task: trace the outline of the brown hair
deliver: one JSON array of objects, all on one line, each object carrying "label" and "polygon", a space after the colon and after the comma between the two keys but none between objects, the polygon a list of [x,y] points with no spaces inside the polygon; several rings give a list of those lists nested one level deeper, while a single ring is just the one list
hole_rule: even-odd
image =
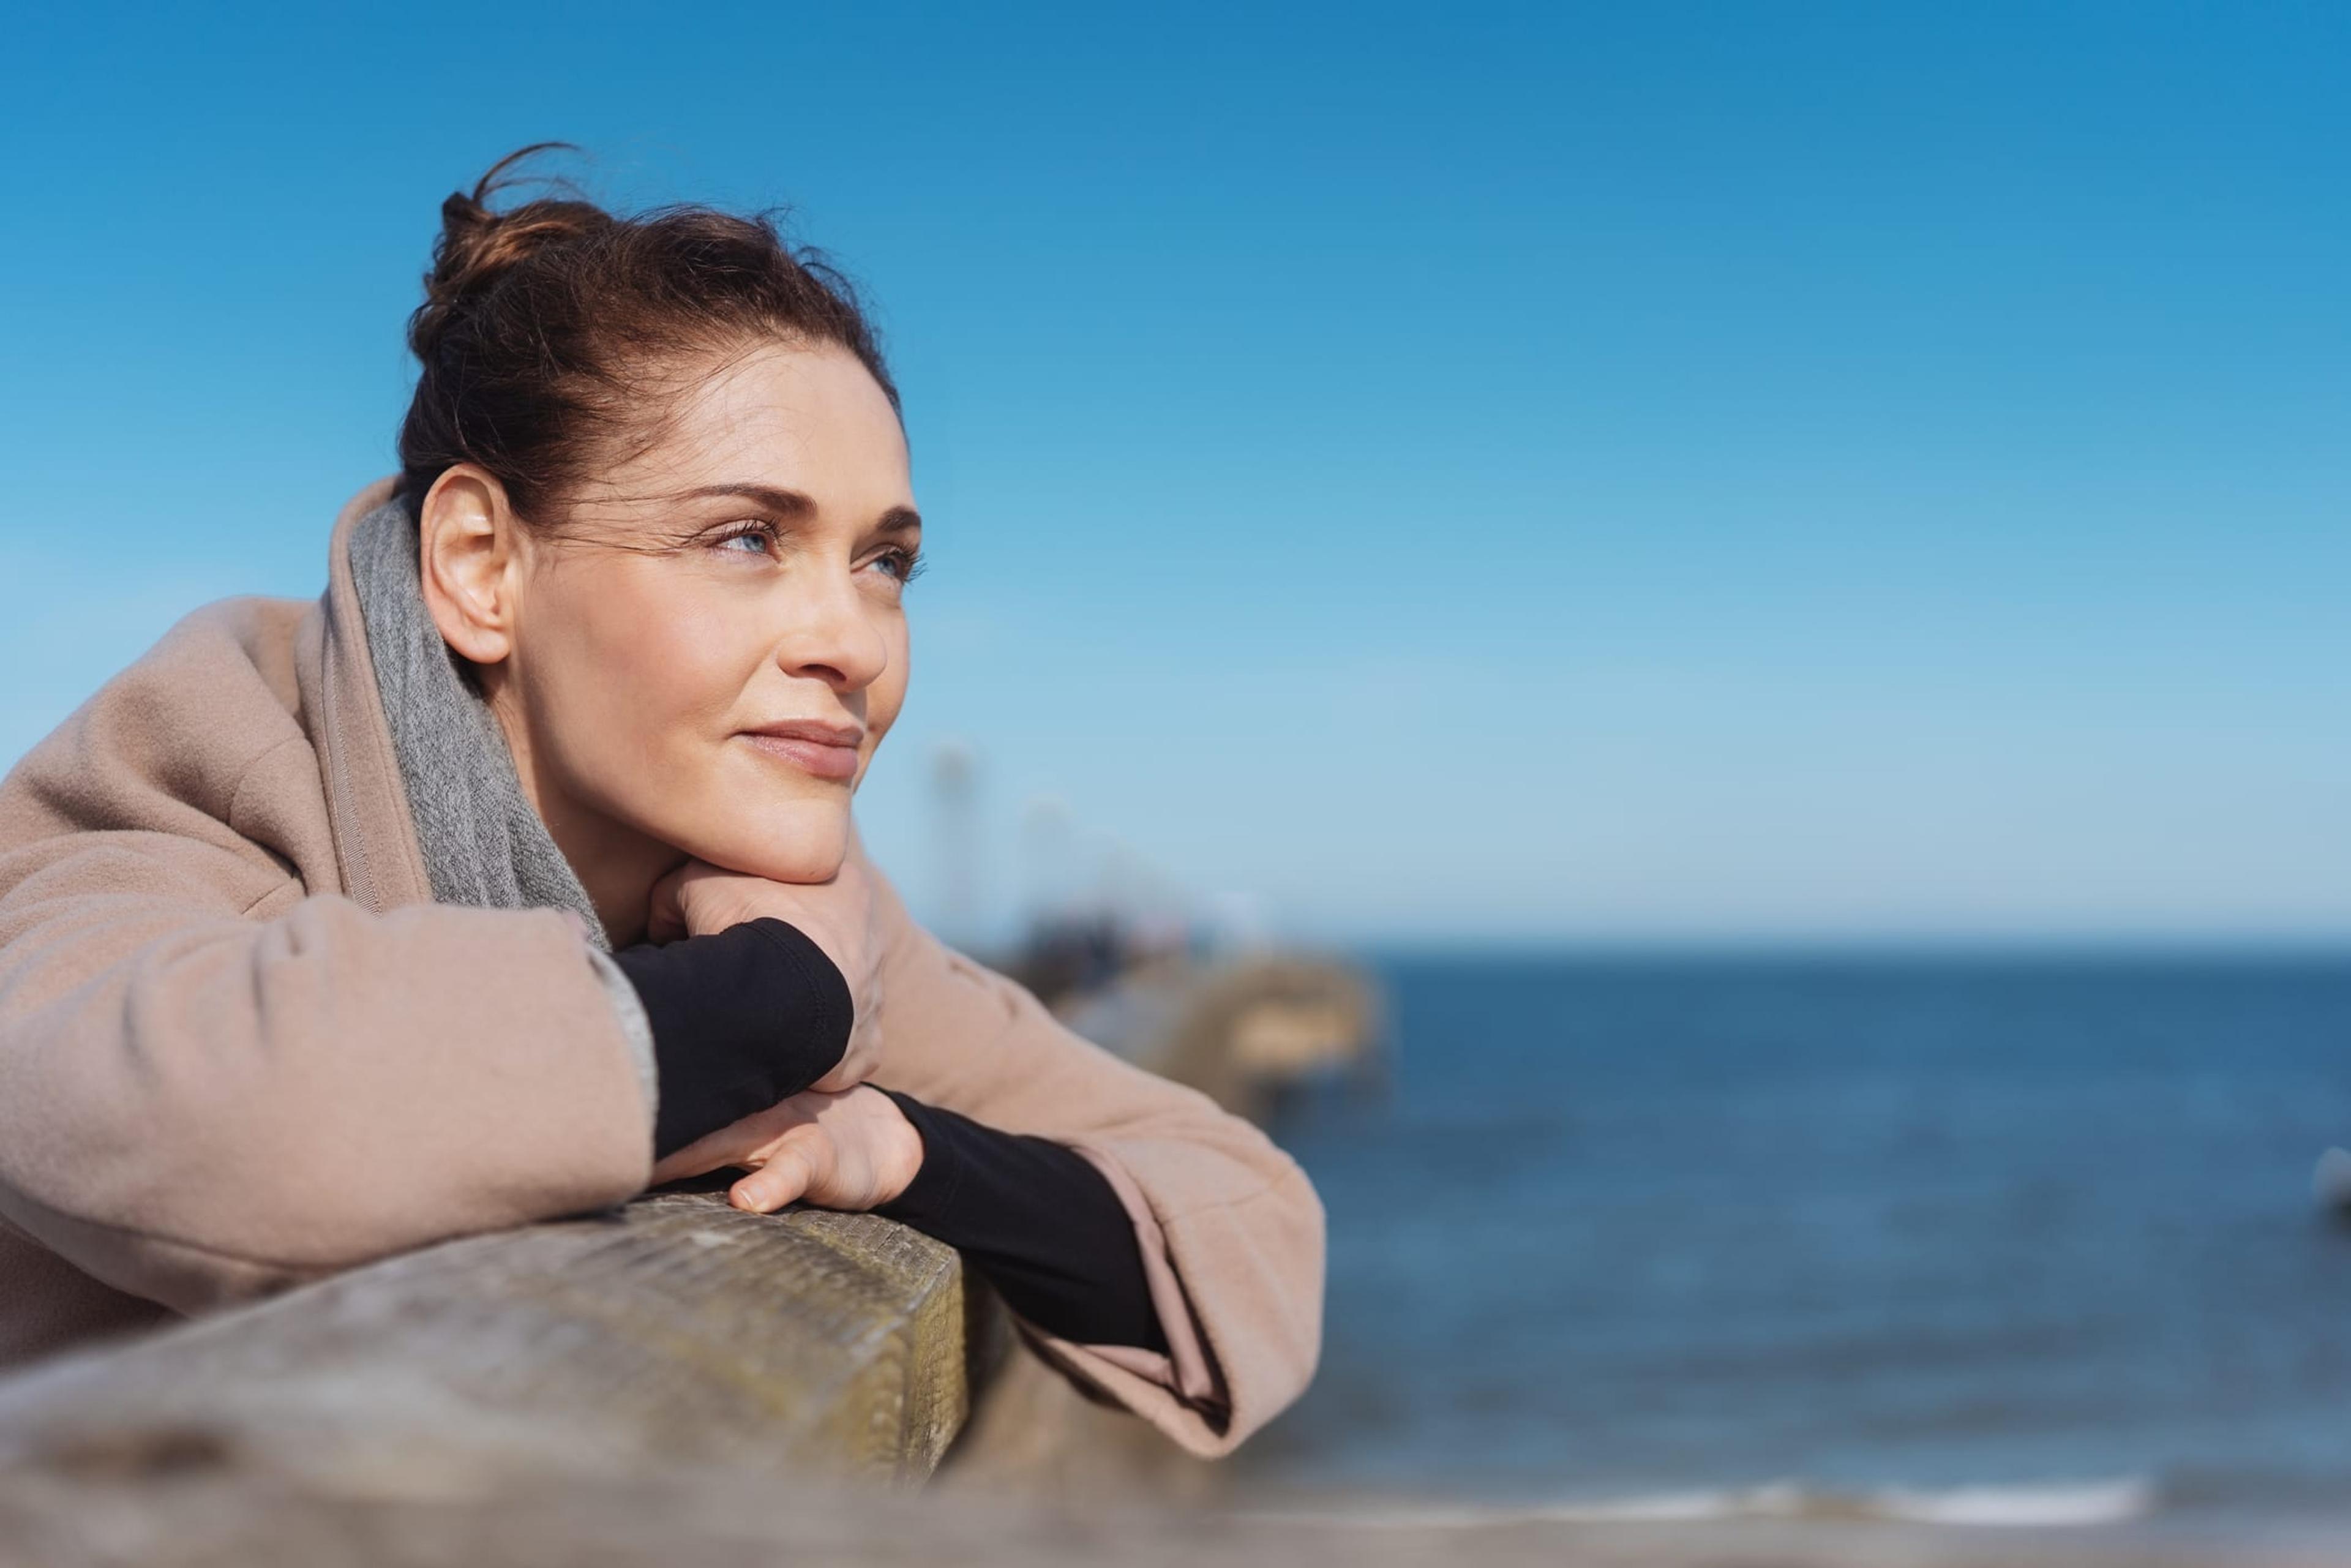
[{"label": "brown hair", "polygon": [[788,244],[769,214],[742,216],[692,204],[665,207],[620,217],[571,193],[493,212],[487,204],[520,162],[567,142],[529,145],[497,162],[471,190],[446,198],[423,302],[411,317],[407,339],[423,369],[399,438],[402,491],[417,504],[444,470],[459,462],[473,462],[500,479],[518,514],[538,521],[614,443],[654,439],[663,410],[661,374],[686,358],[735,355],[766,341],[838,345],[856,355],[897,408],[900,400],[853,287],[818,251]]}]

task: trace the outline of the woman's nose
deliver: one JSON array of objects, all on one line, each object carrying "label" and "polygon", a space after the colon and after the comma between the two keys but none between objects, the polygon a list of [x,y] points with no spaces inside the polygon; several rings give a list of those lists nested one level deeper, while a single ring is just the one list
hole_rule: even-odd
[{"label": "woman's nose", "polygon": [[812,595],[796,596],[778,651],[778,662],[790,674],[822,679],[842,693],[860,690],[872,684],[888,665],[888,644],[850,573],[826,573],[823,587]]}]

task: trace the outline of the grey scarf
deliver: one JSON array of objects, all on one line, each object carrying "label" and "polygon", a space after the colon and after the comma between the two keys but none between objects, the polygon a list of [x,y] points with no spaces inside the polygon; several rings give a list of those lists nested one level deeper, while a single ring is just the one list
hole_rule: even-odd
[{"label": "grey scarf", "polygon": [[421,591],[417,517],[405,501],[397,497],[363,516],[353,528],[349,549],[371,657],[434,902],[496,909],[553,907],[572,911],[584,922],[592,945],[590,956],[634,1054],[650,1115],[659,1101],[651,1025],[632,986],[609,956],[610,937],[583,886],[523,791],[507,745],[486,703],[466,679],[427,612]]},{"label": "grey scarf", "polygon": [[360,518],[350,539],[350,562],[365,622],[368,646],[435,902],[488,908],[559,907],[579,914],[601,948],[610,940],[584,888],[522,790],[508,747],[487,705],[473,688],[428,613],[421,591],[417,518],[406,501],[397,496]]}]

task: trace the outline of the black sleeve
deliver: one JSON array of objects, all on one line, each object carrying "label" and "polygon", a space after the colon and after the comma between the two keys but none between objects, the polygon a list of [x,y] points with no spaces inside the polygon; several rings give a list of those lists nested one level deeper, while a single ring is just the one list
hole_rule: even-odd
[{"label": "black sleeve", "polygon": [[900,1197],[873,1209],[958,1249],[1020,1317],[1050,1333],[1077,1343],[1133,1345],[1165,1354],[1169,1348],[1150,1296],[1134,1223],[1100,1170],[1073,1150],[1041,1137],[1005,1133],[885,1089],[922,1137],[925,1153],[919,1173]]},{"label": "black sleeve", "polygon": [[654,1148],[657,1160],[705,1134],[800,1092],[837,1065],[847,1049],[854,1002],[843,976],[816,944],[796,927],[781,920],[762,917],[719,932],[660,946],[642,943],[611,955],[633,987],[651,1023],[658,1085]]}]

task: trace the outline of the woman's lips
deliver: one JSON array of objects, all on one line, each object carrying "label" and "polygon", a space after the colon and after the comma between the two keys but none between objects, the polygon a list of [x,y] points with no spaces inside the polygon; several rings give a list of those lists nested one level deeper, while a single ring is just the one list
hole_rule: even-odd
[{"label": "woman's lips", "polygon": [[860,763],[856,732],[819,726],[790,725],[742,732],[741,737],[761,751],[818,778],[839,781],[853,779]]}]

